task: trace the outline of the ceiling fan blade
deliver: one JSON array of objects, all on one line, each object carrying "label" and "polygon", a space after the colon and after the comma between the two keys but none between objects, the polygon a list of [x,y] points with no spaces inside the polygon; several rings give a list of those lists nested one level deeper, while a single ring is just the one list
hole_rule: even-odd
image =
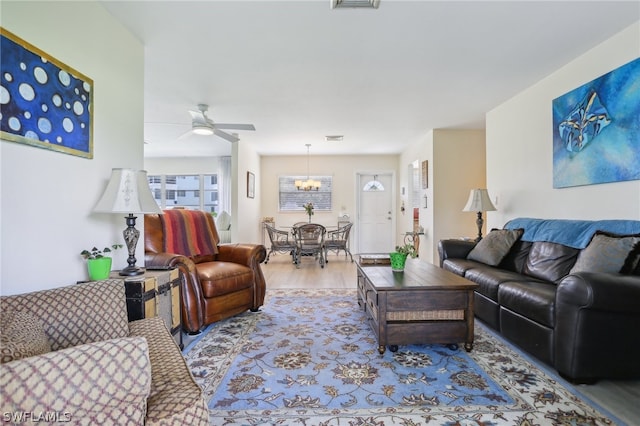
[{"label": "ceiling fan blade", "polygon": [[188,131],[179,136],[176,140],[182,140],[193,134],[192,130],[188,130]]},{"label": "ceiling fan blade", "polygon": [[220,123],[215,123],[215,127],[220,128],[218,129],[244,130],[248,130],[255,131],[255,126],[252,124],[240,124]]},{"label": "ceiling fan blade", "polygon": [[240,141],[238,140],[240,139],[235,136],[228,133],[222,131],[216,128],[214,128],[214,133],[218,136],[227,140],[231,142],[235,142]]}]

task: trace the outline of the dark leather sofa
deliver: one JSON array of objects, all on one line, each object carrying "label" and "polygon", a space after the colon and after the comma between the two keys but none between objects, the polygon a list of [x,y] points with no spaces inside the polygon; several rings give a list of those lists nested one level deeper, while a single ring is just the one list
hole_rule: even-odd
[{"label": "dark leather sofa", "polygon": [[[181,273],[181,309],[183,330],[192,334],[197,333],[205,326],[248,310],[257,311],[264,301],[266,288],[265,279],[260,266],[267,256],[265,246],[258,244],[219,244],[219,237],[212,216],[205,212],[193,212],[205,225],[197,235],[181,235],[180,239],[206,240],[213,252],[195,254],[167,252],[166,248],[167,240],[163,219],[157,214],[146,214],[144,218],[145,230],[145,265],[149,268],[158,268],[177,267]],[[194,227],[186,226],[181,229],[193,232]]]},{"label": "dark leather sofa", "polygon": [[[519,233],[504,257],[490,265],[477,260],[478,255],[471,255],[476,242],[461,240],[443,240],[439,242],[440,266],[480,285],[475,292],[474,307],[476,317],[497,331],[513,343],[553,367],[565,378],[578,383],[589,383],[601,378],[640,378],[640,236],[640,221],[594,221],[550,220],[519,218],[506,223],[505,230]],[[606,244],[631,244],[631,249],[624,259],[614,259],[613,249]],[[620,240],[621,234],[628,237]]]}]

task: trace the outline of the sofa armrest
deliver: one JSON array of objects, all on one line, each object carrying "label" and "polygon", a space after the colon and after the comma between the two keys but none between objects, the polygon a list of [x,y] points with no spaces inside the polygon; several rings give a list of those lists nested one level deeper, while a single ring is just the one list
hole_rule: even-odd
[{"label": "sofa armrest", "polygon": [[[559,283],[556,293],[556,315],[554,333],[554,365],[561,374],[575,381],[587,381],[603,377],[612,378],[640,377],[640,365],[637,361],[640,356],[640,340],[634,338],[640,325],[640,307],[637,302],[640,298],[640,276],[605,273],[582,273],[570,274]],[[617,350],[621,344],[625,345],[623,350]]]},{"label": "sofa armrest", "polygon": [[145,266],[149,268],[178,268],[181,280],[181,309],[182,327],[184,331],[192,333],[198,333],[203,322],[203,318],[201,302],[203,298],[202,290],[198,276],[196,266],[192,259],[185,256],[171,253],[165,253],[145,252]]},{"label": "sofa armrest", "polygon": [[6,363],[0,366],[0,402],[3,415],[18,416],[34,413],[53,416],[61,421],[69,421],[75,424],[144,424],[151,383],[151,367],[147,342],[144,338],[131,338],[127,337],[86,344]]},{"label": "sofa armrest", "polygon": [[266,258],[266,249],[264,245],[258,244],[247,244],[237,243],[235,244],[226,244],[218,246],[219,252],[217,256],[217,260],[242,264],[251,268],[254,273],[255,285],[253,289],[253,304],[252,309],[257,310],[264,302],[266,291],[266,282],[260,265]]},{"label": "sofa armrest", "polygon": [[638,302],[640,298],[640,276],[605,273],[592,273],[582,272],[566,276],[559,284],[556,295],[556,301],[559,306],[571,305],[581,309],[589,309],[620,312],[640,313],[640,306]]},{"label": "sofa armrest", "polygon": [[236,243],[234,244],[229,244],[219,245],[218,248],[219,252],[217,256],[217,260],[241,264],[251,267],[264,261],[266,257],[266,250],[264,246],[259,244],[246,244]]},{"label": "sofa armrest", "polygon": [[475,241],[454,239],[439,240],[438,247],[440,266],[441,268],[445,259],[452,258],[466,259],[467,256],[477,243]]},{"label": "sofa armrest", "polygon": [[[160,269],[177,268],[181,264],[186,264],[189,262],[193,263],[190,259],[184,256],[178,254],[161,252],[162,253],[149,252],[145,252],[145,267],[152,269]],[[192,268],[195,270],[195,267]]]},{"label": "sofa armrest", "polygon": [[148,343],[152,374],[152,382],[148,405],[146,424],[208,425],[209,421],[208,409],[201,389],[193,377],[179,348],[173,339],[161,317],[152,317],[128,323],[131,335],[144,337]]}]

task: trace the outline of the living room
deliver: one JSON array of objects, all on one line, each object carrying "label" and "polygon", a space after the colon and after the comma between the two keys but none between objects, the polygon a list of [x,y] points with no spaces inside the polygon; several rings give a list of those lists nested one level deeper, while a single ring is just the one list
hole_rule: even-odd
[{"label": "living room", "polygon": [[[395,231],[397,242],[412,225],[412,215],[401,211],[408,200],[401,189],[411,187],[410,164],[428,162],[428,186],[425,190],[426,206],[420,206],[420,224],[427,231],[421,236],[420,259],[437,263],[437,243],[442,238],[476,235],[475,213],[461,211],[472,187],[487,187],[498,210],[486,213],[484,232],[503,227],[508,220],[519,217],[583,219],[640,219],[640,180],[635,180],[561,188],[553,188],[552,100],[635,59],[640,55],[640,22],[636,14],[632,24],[611,35],[568,62],[563,62],[534,84],[487,111],[484,129],[433,129],[398,153],[391,155],[313,155],[307,170],[305,154],[262,156],[248,143],[233,144],[233,241],[259,243],[262,239],[259,223],[264,216],[272,216],[283,225],[305,219],[304,213],[279,215],[275,193],[279,173],[302,174],[310,170],[312,174],[332,173],[338,184],[334,192],[336,211],[316,214],[319,221],[335,221],[339,213],[357,214],[354,177],[362,172],[383,171],[393,176]],[[83,248],[122,243],[123,215],[92,212],[114,167],[147,169],[154,173],[186,173],[193,170],[190,161],[173,158],[172,170],[144,156],[144,45],[96,2],[38,2],[2,1],[2,26],[45,52],[91,77],[94,83],[93,159],[88,159],[2,140],[0,144],[1,175],[0,214],[0,294],[5,296],[64,286],[87,279],[86,265],[79,253]],[[255,174],[255,194],[252,199],[245,195],[248,170]],[[114,270],[126,266],[126,250],[119,250],[114,257]],[[135,254],[143,267],[144,247],[139,243]],[[299,272],[286,260],[281,270]],[[88,313],[94,309],[89,300],[84,307]],[[143,221],[139,219],[137,227],[144,233]]]},{"label": "living room", "polygon": [[[78,253],[87,246],[120,242],[124,223],[119,215],[96,214],[92,212],[113,167],[146,168],[143,148],[144,46],[97,3],[38,2],[36,14],[32,2],[3,2],[2,26],[46,52],[92,77],[95,87],[94,158],[90,160],[2,141],[2,257],[1,274],[3,295],[55,287],[86,279],[85,265]],[[427,196],[431,208],[424,209],[420,221],[427,231],[420,255],[425,259],[433,259],[436,254],[434,248],[440,238],[476,235],[473,215],[461,212],[470,187],[488,187],[498,211],[486,214],[486,229],[503,226],[506,221],[515,217],[594,219],[638,219],[640,215],[640,184],[639,180],[557,189],[552,187],[551,103],[553,99],[638,57],[640,49],[640,23],[636,22],[556,70],[551,70],[547,77],[486,113],[486,130],[481,131],[479,144],[486,144],[485,162],[463,155],[469,147],[454,143],[445,148],[448,141],[460,141],[460,130],[435,129],[397,155],[382,157],[374,155],[359,157],[357,170],[385,168],[394,172],[397,193],[409,183],[407,166],[417,159],[430,163]],[[262,217],[275,215],[271,191],[273,171],[290,162],[292,157],[261,157],[249,144],[238,144],[234,146],[234,168],[236,240],[260,242],[259,223]],[[246,171],[254,171],[256,179],[255,198],[245,198]],[[397,215],[396,232],[402,234],[409,228],[409,215]],[[353,197],[346,195],[340,201],[348,211],[355,212]],[[327,156],[311,167],[325,169],[334,159]],[[125,265],[125,253],[120,253],[114,260],[116,269]],[[460,170],[467,170],[471,164],[476,170],[460,180]],[[144,259],[142,244],[138,244],[137,259]],[[400,212],[402,200],[398,195],[394,209]],[[71,30],[62,32],[65,22]],[[46,217],[38,216],[45,209]]]}]

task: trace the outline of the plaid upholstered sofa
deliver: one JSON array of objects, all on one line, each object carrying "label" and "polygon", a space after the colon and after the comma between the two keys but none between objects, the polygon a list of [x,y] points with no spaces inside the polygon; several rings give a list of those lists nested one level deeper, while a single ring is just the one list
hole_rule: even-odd
[{"label": "plaid upholstered sofa", "polygon": [[0,326],[2,363],[0,367],[0,407],[4,421],[11,423],[54,420],[77,424],[204,425],[209,423],[207,407],[201,390],[191,374],[180,351],[161,318],[150,318],[128,323],[123,281],[117,279],[79,284],[25,294],[0,297],[1,316]]}]

